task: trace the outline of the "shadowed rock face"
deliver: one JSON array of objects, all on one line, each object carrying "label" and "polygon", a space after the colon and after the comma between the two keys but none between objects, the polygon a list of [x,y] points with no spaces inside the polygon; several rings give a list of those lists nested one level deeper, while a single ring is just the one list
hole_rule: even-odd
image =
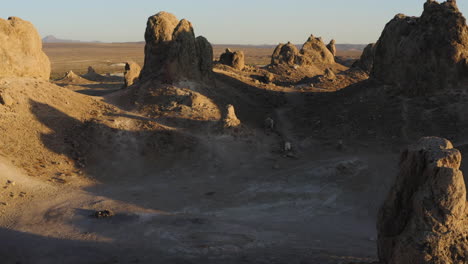
[{"label": "shadowed rock face", "polygon": [[362,54],[359,60],[356,61],[352,66],[352,67],[356,68],[356,67],[366,72],[370,73],[373,67],[375,52],[375,48],[376,44],[374,43],[370,43],[372,44],[367,45]]},{"label": "shadowed rock face", "polygon": [[171,13],[161,12],[148,19],[147,27],[145,35],[146,44],[145,47],[145,61],[140,77],[142,81],[151,80],[158,80],[164,83],[172,83],[184,80],[202,80],[209,77],[212,72],[213,51],[211,45],[205,38],[201,37],[195,38],[193,27],[191,23],[184,19],[180,21]]},{"label": "shadowed rock face", "polygon": [[230,66],[238,70],[243,70],[245,66],[245,57],[243,52],[241,51],[236,51],[232,52],[230,49],[226,49],[225,53],[221,54],[219,62],[222,64]]},{"label": "shadowed rock face", "polygon": [[468,227],[466,191],[463,174],[460,170],[461,155],[448,140],[433,137],[423,138],[416,144],[411,146],[402,154],[400,164],[400,171],[395,183],[379,213],[378,224],[378,245],[380,262],[384,264],[425,264],[468,263]]},{"label": "shadowed rock face", "polygon": [[410,94],[423,94],[428,91],[433,91],[456,85],[468,75],[467,59],[468,55],[468,29],[465,19],[459,10],[454,0],[441,3],[429,0],[424,4],[424,11],[421,17],[409,17],[399,14],[387,24],[376,46],[374,64],[371,76],[386,83],[397,85]]},{"label": "shadowed rock face", "polygon": [[0,19],[0,77],[35,77],[47,80],[49,80],[50,76],[51,68],[49,59],[42,50],[42,41],[34,26],[31,23],[16,17],[10,17],[8,20]]},{"label": "shadowed rock face", "polygon": [[138,79],[141,71],[141,67],[136,62],[130,61],[131,62],[126,62],[124,76],[124,87],[128,87],[134,84]]}]

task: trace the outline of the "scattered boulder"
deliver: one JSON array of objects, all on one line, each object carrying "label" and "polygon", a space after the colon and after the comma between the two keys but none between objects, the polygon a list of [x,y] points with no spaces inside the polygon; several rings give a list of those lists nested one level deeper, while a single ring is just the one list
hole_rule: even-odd
[{"label": "scattered boulder", "polygon": [[384,264],[425,264],[468,263],[468,225],[466,191],[463,173],[459,170],[461,161],[461,153],[447,140],[435,137],[421,138],[418,143],[409,147],[401,156],[399,173],[393,186],[386,200],[380,210],[378,220],[378,250],[380,262]]},{"label": "scattered boulder", "polygon": [[49,59],[42,50],[42,41],[35,27],[29,22],[16,17],[10,17],[8,20],[0,19],[0,77],[35,77],[46,80],[50,78],[51,67]]},{"label": "scattered boulder", "polygon": [[101,210],[103,211],[98,211],[94,212],[94,214],[92,216],[98,219],[101,219],[110,218],[114,216],[114,213],[110,210]]},{"label": "scattered boulder", "polygon": [[235,110],[233,105],[229,104],[226,108],[226,115],[223,119],[223,124],[224,128],[231,128],[238,127],[241,123],[239,119],[237,117],[235,113]]},{"label": "scattered boulder", "polygon": [[409,94],[416,95],[449,87],[457,86],[460,82],[468,77],[468,28],[466,24],[466,20],[456,5],[456,1],[452,0],[441,3],[429,0],[425,4],[421,17],[409,17],[402,14],[396,15],[386,26],[377,43],[371,76],[385,83],[397,86]]},{"label": "scattered boulder", "polygon": [[267,72],[263,75],[262,80],[265,83],[271,83],[273,82],[275,78],[274,74],[270,73],[271,72]]},{"label": "scattered boulder", "polygon": [[136,62],[130,61],[131,62],[126,62],[125,66],[124,77],[124,88],[127,87],[132,86],[138,79],[141,71],[141,67]]},{"label": "scattered boulder", "polygon": [[0,104],[7,106],[10,106],[14,104],[15,103],[11,96],[3,91],[4,92],[0,92]]},{"label": "scattered boulder", "polygon": [[173,15],[166,12],[161,12],[148,19],[145,37],[146,42],[145,49],[145,62],[140,77],[141,81],[152,80],[157,80],[163,83],[171,84],[178,81],[187,80],[193,80],[200,81],[208,78],[212,75],[213,53],[211,44],[203,37],[199,37],[195,38],[193,27],[191,23],[185,19],[179,20]]},{"label": "scattered boulder", "polygon": [[222,64],[230,66],[238,70],[243,70],[245,67],[245,57],[243,52],[241,51],[234,51],[234,52],[229,49],[226,49],[225,53],[221,54],[219,62]]},{"label": "scattered boulder", "polygon": [[336,46],[336,42],[333,38],[327,46],[326,46],[328,50],[332,53],[333,56],[336,56],[337,52]]},{"label": "scattered boulder", "polygon": [[376,43],[372,43],[368,45],[367,45],[363,51],[363,52],[359,60],[358,60],[351,66],[354,68],[358,68],[366,72],[370,73],[373,67],[375,52]]},{"label": "scattered boulder", "polygon": [[291,43],[289,42],[286,44],[279,44],[275,49],[272,55],[271,64],[284,64],[292,66],[298,64],[300,64],[302,60],[297,47]]}]

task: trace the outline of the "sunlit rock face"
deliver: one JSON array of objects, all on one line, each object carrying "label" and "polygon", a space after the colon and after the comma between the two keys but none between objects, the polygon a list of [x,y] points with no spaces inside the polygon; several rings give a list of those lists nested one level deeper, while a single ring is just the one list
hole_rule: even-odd
[{"label": "sunlit rock face", "polygon": [[461,162],[461,154],[448,140],[432,137],[423,138],[416,144],[411,146],[402,154],[400,162],[400,171],[392,188],[386,200],[380,210],[378,220],[378,251],[381,264],[429,264],[468,263],[468,225],[466,191],[463,173],[459,170]]},{"label": "sunlit rock face", "polygon": [[46,80],[50,78],[51,67],[49,59],[43,51],[42,48],[42,41],[35,27],[29,22],[16,17],[10,17],[8,20],[0,19],[0,77],[34,77]]}]

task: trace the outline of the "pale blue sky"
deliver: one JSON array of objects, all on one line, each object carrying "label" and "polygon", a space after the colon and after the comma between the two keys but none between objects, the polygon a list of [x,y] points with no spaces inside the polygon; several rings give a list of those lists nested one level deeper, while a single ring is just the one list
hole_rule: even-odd
[{"label": "pale blue sky", "polygon": [[[110,42],[142,41],[148,17],[160,11],[167,11],[175,14],[179,19],[186,18],[194,24],[196,34],[206,36],[211,43],[218,44],[275,44],[281,42],[303,43],[310,34],[321,36],[327,41],[334,37],[338,43],[369,43],[377,40],[385,24],[397,13],[420,16],[425,0],[226,0],[76,0],[72,1],[56,0],[16,0],[2,2],[0,10],[0,17],[18,16],[34,23],[42,36],[53,35],[59,38],[89,41],[94,40]],[[463,13],[468,13],[468,0],[459,0],[458,4]]]}]

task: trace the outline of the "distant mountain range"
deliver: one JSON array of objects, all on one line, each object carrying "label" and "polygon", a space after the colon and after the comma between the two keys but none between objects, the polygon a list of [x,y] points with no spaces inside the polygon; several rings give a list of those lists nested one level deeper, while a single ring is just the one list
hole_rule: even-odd
[{"label": "distant mountain range", "polygon": [[74,40],[62,39],[56,38],[56,37],[52,35],[45,36],[42,40],[43,43],[102,43],[99,41],[91,41],[85,42],[87,41]]},{"label": "distant mountain range", "polygon": [[[52,35],[48,35],[42,39],[43,43],[104,43],[99,41],[85,41],[75,40],[59,39]],[[213,44],[213,46],[218,47],[225,47],[236,48],[238,49],[251,47],[260,48],[275,48],[277,45],[266,45],[268,44],[260,45],[249,45],[229,44],[231,45],[225,44]],[[367,44],[336,44],[337,50],[352,50],[363,51]],[[118,43],[125,44],[123,43],[131,44],[129,43],[141,44],[145,44],[144,40],[139,42],[113,42]],[[300,49],[302,46],[302,44],[295,45]]]}]

